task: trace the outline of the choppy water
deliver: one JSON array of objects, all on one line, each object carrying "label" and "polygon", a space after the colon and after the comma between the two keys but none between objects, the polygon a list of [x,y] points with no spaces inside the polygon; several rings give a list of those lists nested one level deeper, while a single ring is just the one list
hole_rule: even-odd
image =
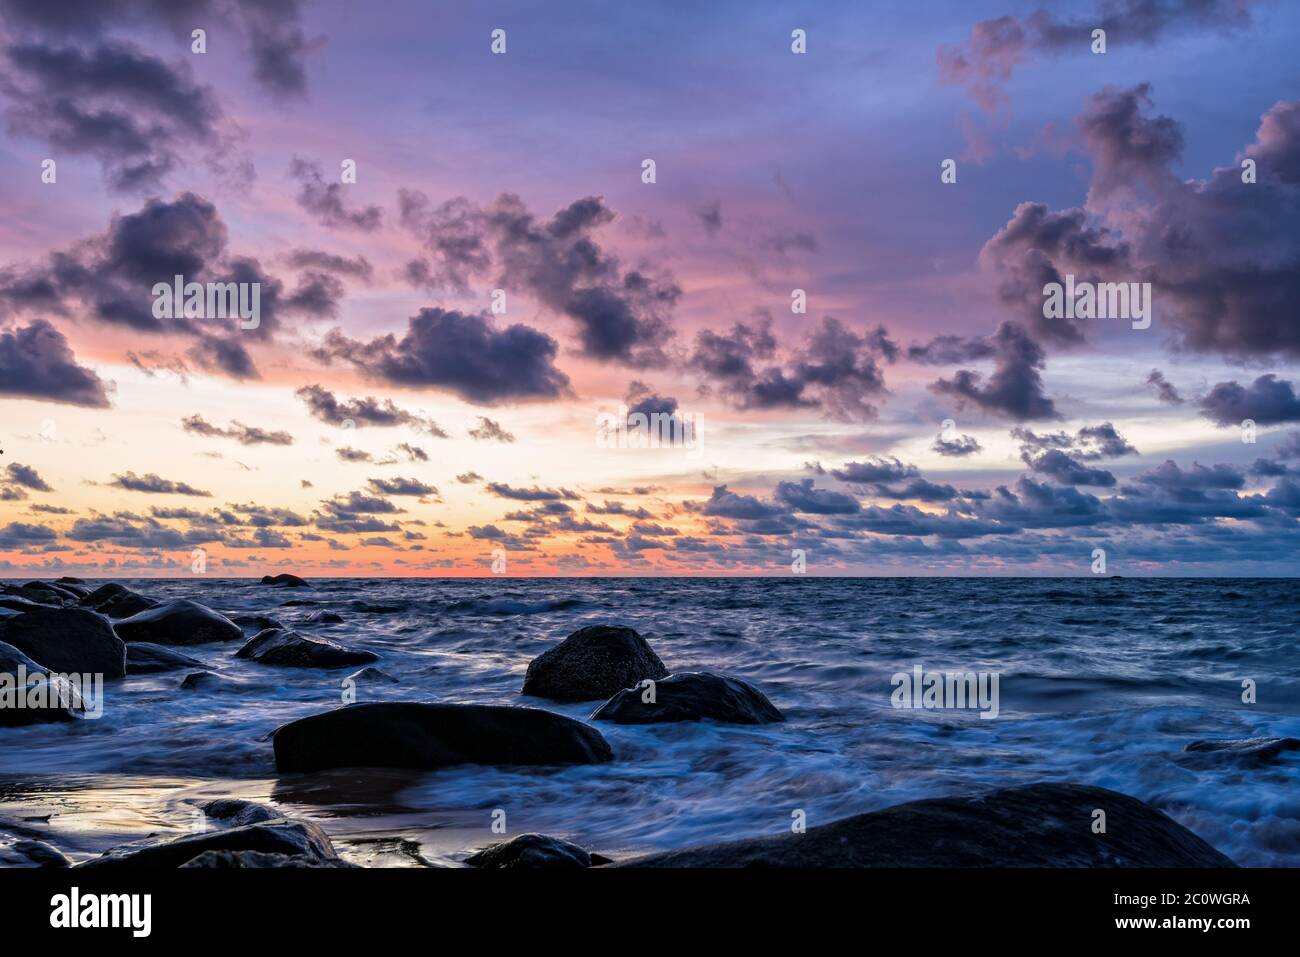
[{"label": "choppy water", "polygon": [[[1041,780],[1075,781],[1108,787],[1150,801],[1243,865],[1300,865],[1300,752],[1258,768],[1179,753],[1192,739],[1300,735],[1300,580],[1080,579],[787,579],[322,580],[309,589],[276,589],[245,581],[123,582],[156,598],[191,597],[229,615],[254,612],[383,656],[379,667],[401,680],[397,685],[361,684],[358,699],[531,705],[584,719],[596,705],[562,706],[518,695],[530,659],[585,623],[623,623],[642,631],[671,670],[719,670],[757,683],[789,718],[786,724],[750,728],[703,723],[650,726],[597,725],[616,753],[613,765],[546,769],[459,767],[433,773],[347,772],[277,777],[267,733],[286,721],[339,705],[341,679],[351,671],[272,668],[234,659],[235,643],[184,649],[234,681],[213,690],[179,691],[184,671],[112,682],[102,720],[0,731],[0,823],[26,829],[81,859],[144,833],[182,831],[192,825],[194,800],[233,795],[277,803],[287,814],[319,820],[353,861],[379,864],[448,863],[495,839],[489,828],[493,809],[505,809],[510,834],[536,829],[614,856],[788,830],[793,809],[804,809],[810,825],[908,800]],[[927,669],[999,672],[1002,714],[982,721],[976,711],[902,711],[890,707],[891,675],[919,664]],[[335,610],[342,625],[301,625],[308,613]],[[1258,703],[1242,704],[1241,682],[1257,682]]]}]

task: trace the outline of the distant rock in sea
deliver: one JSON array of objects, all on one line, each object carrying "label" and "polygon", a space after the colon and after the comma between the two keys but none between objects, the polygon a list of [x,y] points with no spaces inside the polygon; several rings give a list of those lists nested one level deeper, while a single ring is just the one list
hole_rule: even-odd
[{"label": "distant rock in sea", "polygon": [[308,582],[298,576],[286,573],[282,573],[274,576],[267,575],[262,577],[261,584],[266,585],[286,587],[308,587]]}]

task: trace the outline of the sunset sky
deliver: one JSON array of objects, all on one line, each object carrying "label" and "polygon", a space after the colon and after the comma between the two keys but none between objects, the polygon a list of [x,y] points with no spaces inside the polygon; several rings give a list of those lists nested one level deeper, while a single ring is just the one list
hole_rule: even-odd
[{"label": "sunset sky", "polygon": [[[1300,167],[1299,6],[1266,0],[884,3],[300,3],[295,0],[0,0],[0,576],[168,576],[211,575],[490,575],[495,554],[510,574],[789,574],[796,549],[812,574],[1089,574],[1100,547],[1110,574],[1293,575],[1300,553]],[[151,288],[179,273],[193,281],[260,282],[261,326],[249,331],[230,318],[156,319]],[[1045,319],[1042,286],[1070,274],[1083,281],[1152,283],[1154,321]],[[703,422],[693,448],[602,448],[595,421],[625,405]],[[806,30],[807,53],[792,53],[792,30]],[[192,52],[192,30],[206,30],[206,53]],[[940,180],[944,160],[956,160],[956,183]],[[1096,28],[1106,30],[1106,52],[1090,52]]]}]

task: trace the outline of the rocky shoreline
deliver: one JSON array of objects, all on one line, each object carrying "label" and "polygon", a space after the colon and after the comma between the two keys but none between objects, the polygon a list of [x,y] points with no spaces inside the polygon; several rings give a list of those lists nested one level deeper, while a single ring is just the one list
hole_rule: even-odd
[{"label": "rocky shoreline", "polygon": [[[288,775],[342,768],[436,769],[472,764],[499,766],[606,764],[620,760],[596,724],[637,725],[699,721],[744,725],[784,722],[785,716],[758,687],[736,677],[712,672],[671,671],[636,630],[616,625],[591,625],[579,629],[535,658],[528,666],[520,694],[564,704],[592,703],[587,722],[533,707],[403,701],[349,704],[288,722],[269,735],[277,772]],[[961,796],[915,801],[782,834],[706,845],[616,861],[554,837],[528,833],[475,851],[463,863],[480,868],[702,867],[1232,867],[1232,861],[1159,810],[1122,793],[1081,784],[1040,783]],[[226,654],[269,668],[361,668],[350,679],[394,682],[381,668],[382,656],[287,628],[270,615],[241,615],[232,619],[188,598],[162,602],[115,583],[92,589],[77,579],[0,586],[0,672],[97,673],[112,681],[174,672],[185,689],[228,681],[202,659]],[[77,867],[347,867],[320,826],[251,802],[226,800],[202,803],[203,829],[169,841],[149,839],[118,846]],[[1300,747],[1295,738],[1188,742],[1182,761],[1235,763],[1246,768]],[[31,829],[0,820],[0,866],[72,867],[72,861]],[[56,708],[0,708],[0,734],[17,725],[80,719],[77,708],[56,702]],[[294,575],[263,578],[267,590],[312,588]],[[242,625],[258,629],[250,639]]]}]

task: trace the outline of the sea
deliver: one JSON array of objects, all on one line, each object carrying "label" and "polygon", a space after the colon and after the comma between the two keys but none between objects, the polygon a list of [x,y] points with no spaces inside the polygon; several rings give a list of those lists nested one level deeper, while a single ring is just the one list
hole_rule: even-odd
[{"label": "sea", "polygon": [[[916,799],[1043,781],[1087,783],[1124,792],[1159,808],[1243,866],[1300,866],[1300,750],[1266,761],[1184,750],[1191,741],[1300,736],[1300,579],[1122,578],[790,578],[316,579],[309,588],[272,588],[251,580],[116,580],[154,599],[190,598],[242,621],[247,636],[259,629],[247,616],[269,616],[289,627],[377,653],[392,682],[344,681],[355,669],[274,668],[234,658],[237,642],[183,648],[221,678],[195,690],[180,687],[187,670],[109,681],[101,719],[0,730],[0,831],[44,839],[79,861],[130,840],[178,836],[206,826],[196,804],[217,797],[243,797],[322,824],[346,859],[368,866],[460,865],[469,854],[506,836],[533,831],[568,839],[611,858],[788,831],[801,815],[806,827]],[[519,693],[530,660],[587,624],[623,624],[640,631],[671,671],[716,671],[756,685],[787,716],[785,723],[753,726],[700,722],[632,726],[598,723],[616,758],[606,765],[541,768],[458,766],[432,772],[350,769],[307,775],[277,775],[269,735],[287,721],[341,706],[351,683],[358,701],[452,702],[538,707],[586,721],[599,702],[560,705]],[[918,669],[997,677],[998,709],[898,707],[900,678]],[[321,610],[341,616],[338,625],[305,624]]]}]

